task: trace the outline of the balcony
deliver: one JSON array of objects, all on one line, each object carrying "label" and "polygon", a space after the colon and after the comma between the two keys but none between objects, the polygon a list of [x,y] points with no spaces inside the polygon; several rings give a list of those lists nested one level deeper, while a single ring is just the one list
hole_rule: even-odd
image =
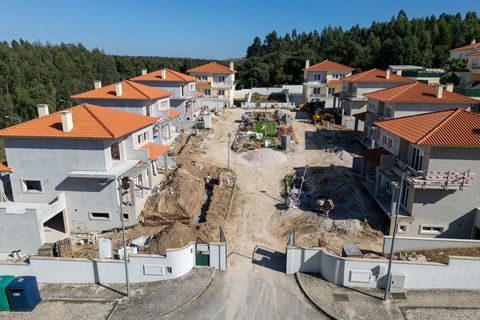
[{"label": "balcony", "polygon": [[416,170],[397,158],[394,158],[392,170],[396,175],[401,176],[403,171],[405,174],[405,180],[407,183],[415,188],[430,189],[461,190],[466,187],[471,187],[473,182],[474,174],[469,171],[463,172],[458,172],[444,171],[436,172],[430,171],[424,172]]},{"label": "balcony", "polygon": [[327,82],[324,80],[315,80],[311,81],[308,81],[303,84],[305,86],[311,87],[314,88],[318,88],[327,86]]},{"label": "balcony", "polygon": [[340,94],[340,99],[342,99],[352,101],[367,101],[367,99],[363,94],[356,92],[348,92],[342,91]]},{"label": "balcony", "polygon": [[211,88],[214,89],[231,89],[235,84],[235,82],[231,81],[225,81],[221,82],[211,82]]}]

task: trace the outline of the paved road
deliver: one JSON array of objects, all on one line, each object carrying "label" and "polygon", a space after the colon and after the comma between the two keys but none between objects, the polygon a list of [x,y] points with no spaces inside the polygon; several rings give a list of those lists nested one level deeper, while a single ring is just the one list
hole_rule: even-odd
[{"label": "paved road", "polygon": [[234,260],[233,267],[226,272],[217,272],[213,282],[207,291],[197,300],[186,309],[179,313],[172,315],[171,319],[310,319],[327,319],[321,313],[310,304],[301,292],[293,276],[284,273],[284,254],[259,248],[252,263],[251,257],[231,255],[229,259]]}]

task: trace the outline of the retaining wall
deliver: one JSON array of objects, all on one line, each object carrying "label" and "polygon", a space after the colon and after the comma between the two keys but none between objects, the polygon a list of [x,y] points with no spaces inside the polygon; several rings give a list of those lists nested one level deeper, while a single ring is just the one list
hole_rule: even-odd
[{"label": "retaining wall", "polygon": [[[413,237],[402,237],[397,236],[395,240],[395,245],[394,252],[416,250],[440,249],[449,248],[457,248],[480,247],[480,240],[462,239],[433,238]],[[384,236],[383,247],[383,254],[389,254],[391,246],[391,236]]]}]

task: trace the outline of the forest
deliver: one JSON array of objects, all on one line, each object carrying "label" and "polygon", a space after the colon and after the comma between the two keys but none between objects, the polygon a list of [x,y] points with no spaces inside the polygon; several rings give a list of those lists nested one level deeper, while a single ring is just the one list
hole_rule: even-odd
[{"label": "forest", "polygon": [[[452,65],[459,65],[448,60],[448,50],[469,43],[473,38],[480,39],[480,21],[475,12],[469,12],[463,18],[461,14],[451,15],[445,14],[423,18],[409,19],[404,11],[400,11],[397,16],[386,22],[374,22],[368,27],[354,26],[345,31],[340,27],[327,26],[321,32],[315,31],[298,33],[295,29],[284,35],[279,35],[274,31],[268,34],[263,41],[257,36],[246,50],[246,56],[236,61],[238,87],[290,84],[298,84],[302,82],[304,62],[309,58],[312,64],[328,59],[355,67],[359,71],[374,67],[385,68],[391,64],[414,64],[429,67],[443,67],[450,69]],[[94,80],[99,79],[106,85],[122,79],[127,79],[139,74],[143,67],[153,71],[165,67],[184,72],[190,68],[208,62],[204,59],[108,55],[100,49],[89,50],[81,44],[54,44],[31,43],[21,40],[14,40],[10,42],[0,42],[0,128],[19,122],[30,119],[36,115],[36,103],[48,103],[52,111],[70,107],[73,102],[68,98],[73,94],[92,89]]]}]

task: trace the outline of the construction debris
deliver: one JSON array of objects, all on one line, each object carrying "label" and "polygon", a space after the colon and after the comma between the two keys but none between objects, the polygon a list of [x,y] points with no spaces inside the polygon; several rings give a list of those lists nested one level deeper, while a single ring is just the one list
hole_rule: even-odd
[{"label": "construction debris", "polygon": [[146,253],[157,254],[165,255],[167,248],[180,248],[184,246],[188,243],[192,241],[196,241],[196,236],[194,228],[192,226],[184,224],[178,221],[176,221],[168,227],[161,232],[153,236],[150,241],[149,246],[145,251]]}]

